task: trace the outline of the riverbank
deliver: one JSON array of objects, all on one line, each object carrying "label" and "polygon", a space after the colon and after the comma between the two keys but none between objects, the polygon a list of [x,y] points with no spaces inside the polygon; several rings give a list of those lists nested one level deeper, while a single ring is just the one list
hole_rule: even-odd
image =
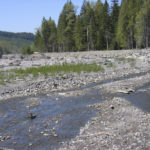
[{"label": "riverbank", "polygon": [[150,131],[149,133],[150,127],[149,123],[150,119],[150,114],[134,106],[129,102],[126,99],[118,97],[114,97],[113,99],[108,99],[102,103],[96,105],[100,111],[98,115],[87,123],[86,126],[80,129],[80,134],[74,138],[70,141],[62,144],[62,146],[59,150],[69,150],[67,149],[74,150],[79,149],[79,150],[83,149],[92,150],[100,150],[98,149],[105,150],[113,150],[111,149],[120,150],[120,149],[127,150],[146,150],[150,149],[150,141],[149,143],[150,135]]},{"label": "riverbank", "polygon": [[[30,74],[26,76],[21,75],[5,82],[5,85],[0,85],[0,100],[1,105],[0,118],[0,147],[5,147],[13,149],[47,149],[74,150],[78,149],[97,150],[101,149],[103,150],[114,149],[133,150],[150,149],[150,124],[150,103],[149,99],[150,95],[150,66],[149,55],[150,51],[142,50],[144,51],[124,51],[115,57],[116,55],[116,51],[110,52],[109,57],[107,58],[102,56],[102,51],[93,58],[98,61],[93,64],[99,65],[105,70],[103,71],[90,72],[82,71],[79,73],[75,72],[61,73],[54,75],[43,75],[39,73],[39,75],[35,77]],[[31,111],[36,117],[36,119],[31,121],[28,115]],[[133,54],[124,57],[124,53]],[[87,62],[82,59],[82,64],[87,64]],[[92,57],[96,52],[90,52]],[[12,68],[7,69],[8,73]],[[6,71],[5,66],[2,71]],[[92,60],[89,65],[94,63]],[[39,68],[42,64],[35,67]],[[78,56],[74,59],[78,60]]]},{"label": "riverbank", "polygon": [[[14,63],[9,64],[8,66],[4,65],[1,70],[3,71],[6,77],[5,71],[6,73],[12,69],[16,69],[22,67],[25,69],[30,66],[38,68],[44,66],[49,63],[40,63],[44,61],[47,62],[51,62],[51,64],[57,65],[61,66],[64,62],[68,64],[76,63],[89,64],[96,63],[94,64],[100,65],[103,70],[104,71],[90,72],[80,70],[80,73],[74,72],[69,72],[67,73],[63,72],[58,74],[52,75],[48,74],[44,75],[39,73],[39,75],[35,77],[30,74],[26,76],[20,74],[19,77],[14,74],[12,80],[8,77],[5,81],[5,85],[0,85],[0,100],[16,97],[35,95],[42,93],[46,93],[54,91],[63,91],[69,89],[77,88],[92,83],[100,82],[106,80],[113,79],[130,75],[136,75],[136,73],[149,72],[150,70],[149,66],[150,62],[150,51],[148,50],[130,51],[123,51],[97,52],[93,51],[93,52],[70,53],[54,54],[38,54],[24,57],[21,62],[19,66],[11,65]],[[3,59],[0,60],[5,65],[8,60],[16,62],[19,56],[21,60],[21,56],[16,55],[16,56],[9,55],[7,56],[3,56]],[[21,64],[27,64],[22,66]],[[37,61],[39,63],[37,66]],[[36,66],[35,64],[36,61]]]}]

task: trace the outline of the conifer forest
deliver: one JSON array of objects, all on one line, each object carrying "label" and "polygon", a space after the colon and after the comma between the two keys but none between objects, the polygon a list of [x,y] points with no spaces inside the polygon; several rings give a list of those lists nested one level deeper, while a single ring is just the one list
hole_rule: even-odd
[{"label": "conifer forest", "polygon": [[112,0],[111,3],[108,3],[107,0],[103,3],[99,0],[96,2],[92,2],[84,0],[81,9],[80,13],[77,13],[77,7],[69,0],[65,4],[63,8],[59,17],[58,23],[55,23],[51,16],[48,20],[43,17],[41,27],[38,28],[35,34],[35,39],[34,44],[40,51],[45,52],[56,52],[75,51],[98,50],[110,50],[127,49],[146,48],[150,46],[150,0],[122,0],[120,4],[117,0]]}]

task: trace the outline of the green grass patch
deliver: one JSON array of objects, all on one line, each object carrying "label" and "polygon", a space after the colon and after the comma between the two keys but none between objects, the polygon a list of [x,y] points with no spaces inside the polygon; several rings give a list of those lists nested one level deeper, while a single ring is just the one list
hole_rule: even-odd
[{"label": "green grass patch", "polygon": [[0,72],[0,84],[4,82],[2,81],[6,81],[4,80],[10,81],[12,79],[17,78],[21,78],[25,77],[29,75],[33,75],[31,76],[36,77],[40,74],[41,74],[45,76],[50,75],[61,74],[59,75],[66,74],[72,72],[81,73],[82,71],[85,72],[104,72],[104,70],[103,66],[96,64],[97,63],[91,64],[68,64],[64,63],[63,65],[44,66],[39,67],[35,67],[24,69],[14,69],[7,71]]},{"label": "green grass patch", "polygon": [[15,74],[18,76],[26,76],[30,74],[31,74],[35,77],[39,75],[40,74],[46,75],[50,74],[53,75],[61,73],[68,73],[72,72],[81,73],[81,71],[88,72],[97,72],[99,71],[104,72],[104,68],[100,65],[94,64],[75,64],[73,65],[64,63],[63,65],[59,65],[47,66],[35,67],[24,69],[14,69],[10,71],[17,73]]},{"label": "green grass patch", "polygon": [[107,64],[107,67],[110,68],[115,68],[116,67],[115,63],[111,62]]},{"label": "green grass patch", "polygon": [[1,85],[5,84],[3,72],[2,74],[2,71],[0,71],[0,84],[3,84]]},{"label": "green grass patch", "polygon": [[127,61],[129,62],[131,67],[135,67],[136,63],[136,59],[132,58]]},{"label": "green grass patch", "polygon": [[126,64],[127,60],[124,56],[123,58],[119,58],[119,64],[122,64],[120,63],[125,64]]}]

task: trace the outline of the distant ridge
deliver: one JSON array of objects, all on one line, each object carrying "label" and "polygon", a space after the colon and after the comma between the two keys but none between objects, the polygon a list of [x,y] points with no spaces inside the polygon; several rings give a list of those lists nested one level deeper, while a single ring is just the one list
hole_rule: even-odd
[{"label": "distant ridge", "polygon": [[0,36],[1,36],[9,38],[18,38],[27,40],[34,41],[34,34],[32,33],[23,32],[19,32],[17,33],[4,31],[0,31]]},{"label": "distant ridge", "polygon": [[13,53],[22,53],[22,52],[24,48],[24,47],[31,46],[29,45],[33,44],[34,40],[34,34],[32,33],[23,32],[13,33],[15,32],[0,31],[0,52],[1,50],[4,54]]}]

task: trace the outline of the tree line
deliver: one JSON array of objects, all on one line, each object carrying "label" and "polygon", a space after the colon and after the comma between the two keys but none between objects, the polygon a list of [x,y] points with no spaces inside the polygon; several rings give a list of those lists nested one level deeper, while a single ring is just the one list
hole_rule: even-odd
[{"label": "tree line", "polygon": [[124,49],[145,48],[149,47],[150,43],[150,0],[122,0],[121,5],[119,5],[118,0],[112,0],[110,5],[106,0],[102,4],[101,0],[97,0],[97,2],[92,2],[84,0],[79,14],[77,14],[77,10],[75,6],[71,1],[72,0],[67,0],[61,12],[57,25],[51,17],[48,20],[43,17],[42,23],[40,28],[38,28],[35,34],[35,38],[34,43],[36,47],[42,52],[55,52],[78,51],[95,50]]}]

